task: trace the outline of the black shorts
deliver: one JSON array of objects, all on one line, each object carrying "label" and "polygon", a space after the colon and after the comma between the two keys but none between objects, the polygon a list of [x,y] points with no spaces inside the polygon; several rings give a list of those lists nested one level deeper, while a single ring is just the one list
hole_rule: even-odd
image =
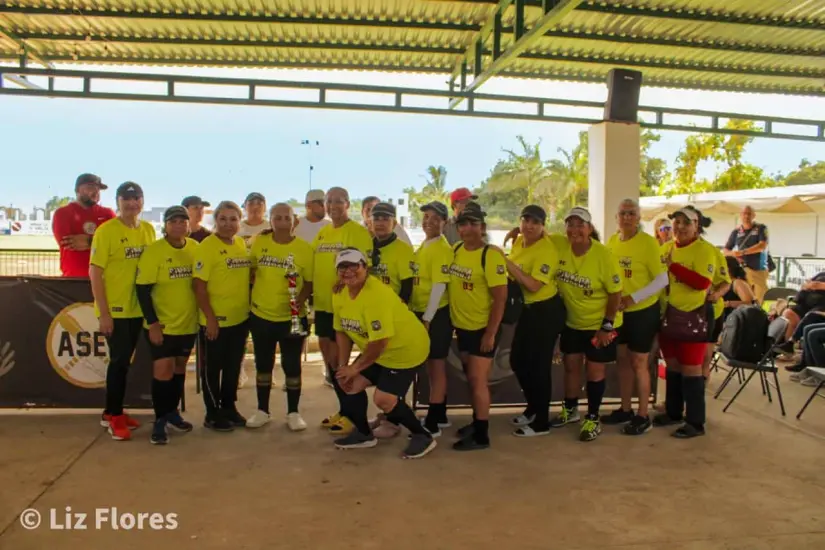
[{"label": "black shorts", "polygon": [[615,362],[617,355],[617,342],[618,338],[614,339],[609,345],[603,348],[598,348],[593,345],[591,341],[597,331],[593,330],[576,330],[565,326],[561,334],[560,341],[560,349],[563,354],[584,354],[589,361],[599,363],[606,363]]},{"label": "black shorts", "polygon": [[492,358],[495,356],[499,343],[501,331],[499,330],[495,338],[493,349],[489,352],[481,352],[481,342],[487,328],[476,330],[465,330],[456,328],[455,332],[457,339],[458,348],[460,352],[479,357]]},{"label": "black shorts", "polygon": [[195,341],[197,334],[179,335],[163,335],[163,343],[159,346],[155,346],[149,338],[148,328],[143,330],[150,349],[150,354],[153,361],[168,358],[185,357],[189,357],[195,345]]},{"label": "black shorts", "polygon": [[333,320],[334,318],[334,314],[329,312],[315,311],[315,335],[320,338],[326,338],[334,340],[336,336],[335,333]]},{"label": "black shorts", "polygon": [[660,328],[661,305],[657,302],[648,307],[637,311],[623,313],[623,325],[617,330],[618,334],[616,341],[618,345],[626,345],[630,351],[641,354],[649,353]]},{"label": "black shorts", "polygon": [[416,377],[420,367],[416,367],[407,369],[390,369],[374,362],[372,365],[363,370],[360,374],[369,380],[376,389],[386,393],[398,396],[399,398],[404,399]]},{"label": "black shorts", "polygon": [[[446,359],[449,353],[453,338],[453,329],[450,317],[449,304],[438,309],[430,323],[429,329],[430,345],[430,350],[428,359]],[[415,313],[420,320],[423,316],[423,313]]]}]

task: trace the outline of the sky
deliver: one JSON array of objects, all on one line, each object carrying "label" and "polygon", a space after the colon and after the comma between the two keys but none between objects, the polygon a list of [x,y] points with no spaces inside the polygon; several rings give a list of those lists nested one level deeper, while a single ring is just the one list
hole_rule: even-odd
[{"label": "sky", "polygon": [[[144,187],[147,207],[177,204],[184,195],[197,194],[214,203],[230,199],[240,203],[251,190],[264,193],[270,203],[291,198],[302,199],[309,186],[310,149],[300,143],[306,139],[321,143],[312,149],[313,187],[323,189],[336,185],[348,188],[353,198],[373,194],[387,198],[400,196],[403,188],[422,185],[428,165],[447,167],[447,188],[479,186],[503,154],[502,148],[516,147],[516,135],[523,135],[530,141],[541,139],[544,157],[553,157],[558,147],[571,149],[586,126],[545,122],[256,106],[225,106],[74,99],[55,99],[0,96],[0,204],[30,209],[44,204],[52,195],[72,196],[75,177],[84,172],[97,173],[110,187],[101,202],[114,206],[114,187],[129,179]],[[671,90],[642,87],[641,105],[662,106],[825,120],[825,98]],[[325,81],[445,89],[444,76],[280,70],[226,70],[154,68],[141,71],[271,79]],[[795,169],[801,159],[825,160],[825,143],[758,138],[748,148],[744,158],[771,173]],[[606,85],[500,79],[487,82],[482,92],[544,97],[605,101],[607,93]],[[671,169],[687,133],[666,131],[650,153],[665,159]],[[139,89],[132,84],[120,84],[118,91]],[[712,178],[713,168],[705,165],[701,174]],[[574,117],[583,113],[570,109],[561,113]]]}]

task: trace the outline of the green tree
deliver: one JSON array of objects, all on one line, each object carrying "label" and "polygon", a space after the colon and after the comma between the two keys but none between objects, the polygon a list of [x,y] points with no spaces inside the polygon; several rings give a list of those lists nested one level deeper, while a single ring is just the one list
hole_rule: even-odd
[{"label": "green tree", "polygon": [[808,159],[802,159],[797,170],[793,171],[781,179],[785,185],[803,185],[810,184],[825,183],[825,161],[819,161],[815,163],[811,163]]},{"label": "green tree", "polygon": [[74,199],[71,197],[66,196],[64,197],[53,196],[52,198],[47,201],[44,207],[47,212],[53,211],[69,203]]},{"label": "green tree", "polygon": [[425,183],[420,191],[411,186],[402,190],[408,195],[410,215],[414,224],[420,224],[421,218],[420,206],[435,201],[441,202],[449,207],[449,194],[446,189],[447,169],[443,166],[434,166],[432,165],[427,168],[427,173],[421,177],[425,178]]},{"label": "green tree", "polygon": [[660,141],[661,135],[649,130],[642,130],[640,137],[641,156],[640,175],[640,196],[649,196],[656,195],[659,188],[668,176],[667,164],[665,160],[657,157],[651,157],[649,153],[652,144]]}]

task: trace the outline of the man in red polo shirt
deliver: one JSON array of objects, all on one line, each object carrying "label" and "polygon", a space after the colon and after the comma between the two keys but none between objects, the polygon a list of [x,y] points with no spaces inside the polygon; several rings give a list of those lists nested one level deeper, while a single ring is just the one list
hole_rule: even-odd
[{"label": "man in red polo shirt", "polygon": [[93,234],[102,223],[115,217],[114,210],[98,205],[101,190],[107,189],[98,175],[85,173],[77,178],[75,186],[76,200],[56,210],[53,215],[53,233],[60,250],[60,267],[63,277],[89,277],[90,251]]}]

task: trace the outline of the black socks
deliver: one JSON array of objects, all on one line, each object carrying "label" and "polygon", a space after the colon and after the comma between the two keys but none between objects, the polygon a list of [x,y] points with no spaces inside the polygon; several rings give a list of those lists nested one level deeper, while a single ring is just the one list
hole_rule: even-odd
[{"label": "black socks", "polygon": [[353,395],[343,394],[344,400],[342,404],[342,414],[350,420],[358,431],[365,435],[371,434],[367,417],[368,401],[368,397],[365,390]]},{"label": "black socks", "polygon": [[154,412],[157,419],[161,419],[177,408],[177,386],[174,379],[166,380],[161,380],[153,378],[151,387]]},{"label": "black socks", "polygon": [[701,376],[682,376],[682,389],[685,401],[685,421],[700,430],[704,429],[704,424],[706,419],[705,386],[703,377]]},{"label": "black socks", "polygon": [[186,372],[182,373],[177,373],[173,374],[173,380],[176,389],[177,397],[175,404],[175,409],[177,409],[182,401],[185,390],[185,386]]},{"label": "black socks", "polygon": [[474,419],[473,422],[474,429],[473,432],[473,437],[476,442],[484,444],[489,444],[489,420],[482,420]]},{"label": "black socks", "polygon": [[565,409],[570,410],[579,408],[578,407],[578,398],[565,398],[564,401],[564,405]]},{"label": "black socks", "polygon": [[605,391],[606,383],[604,379],[597,381],[587,381],[586,386],[586,391],[588,402],[588,414],[597,417],[599,416],[599,411]]},{"label": "black socks", "polygon": [[682,419],[685,399],[683,392],[682,373],[670,370],[666,370],[666,413],[672,419],[677,421]]},{"label": "black socks", "polygon": [[403,400],[399,399],[396,405],[387,416],[387,420],[397,425],[405,426],[412,434],[429,434],[428,430],[422,425],[411,408]]}]

